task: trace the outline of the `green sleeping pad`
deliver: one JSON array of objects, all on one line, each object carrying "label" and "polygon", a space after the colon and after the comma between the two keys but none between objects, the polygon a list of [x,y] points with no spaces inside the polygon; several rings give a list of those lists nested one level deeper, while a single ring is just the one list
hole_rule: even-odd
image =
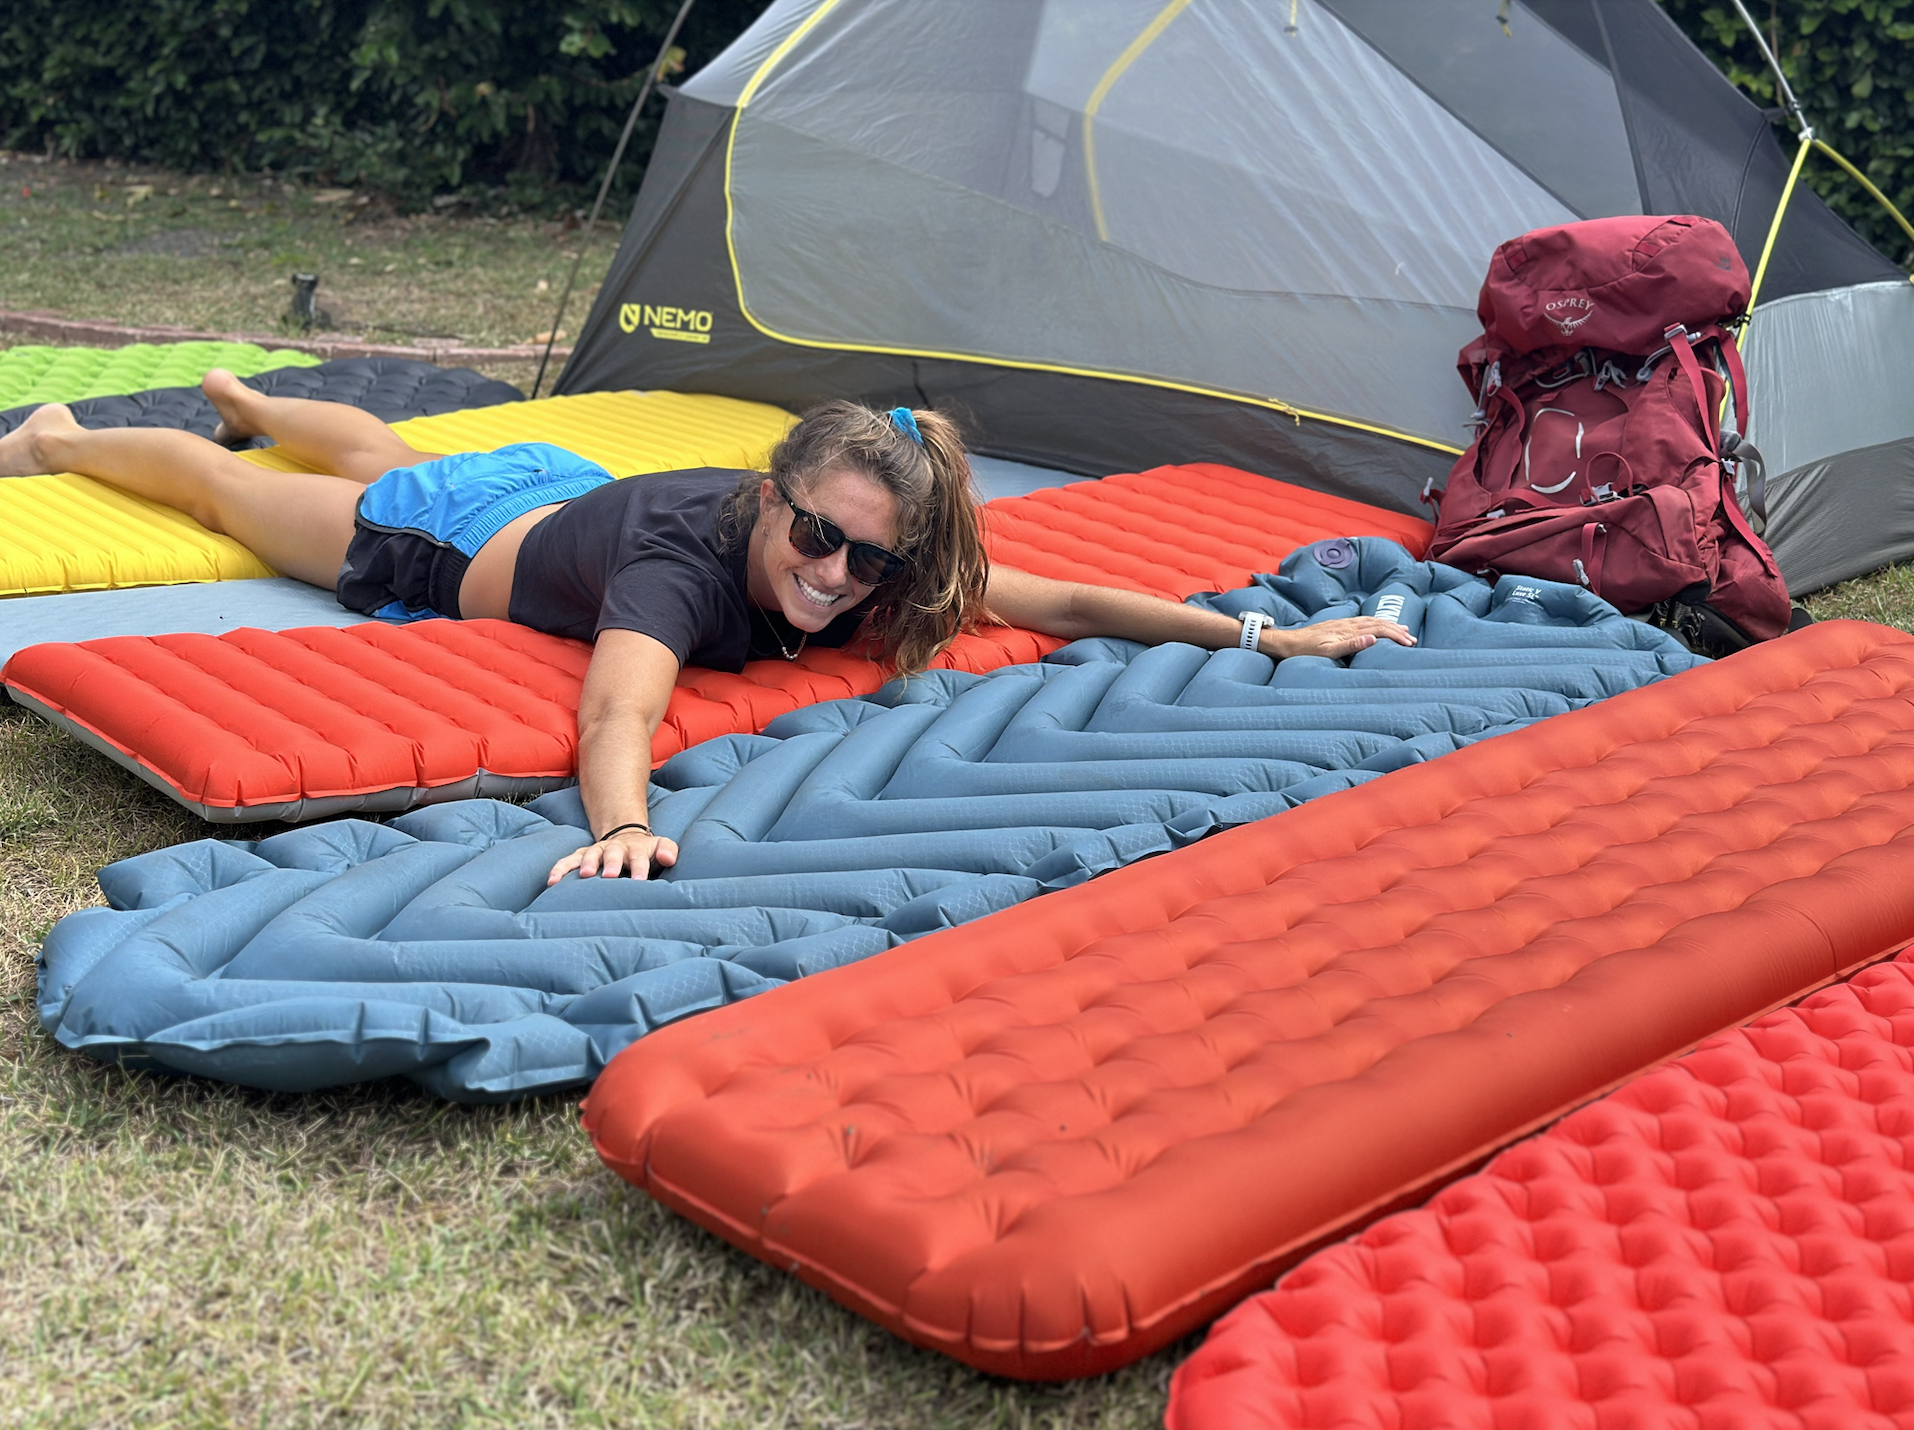
[{"label": "green sleeping pad", "polygon": [[248,342],[188,341],[168,344],[137,344],[119,348],[23,346],[0,351],[0,410],[41,402],[69,402],[91,397],[124,395],[153,389],[196,385],[214,367],[224,367],[243,377],[278,368],[316,366],[321,358],[293,350],[267,350]]}]

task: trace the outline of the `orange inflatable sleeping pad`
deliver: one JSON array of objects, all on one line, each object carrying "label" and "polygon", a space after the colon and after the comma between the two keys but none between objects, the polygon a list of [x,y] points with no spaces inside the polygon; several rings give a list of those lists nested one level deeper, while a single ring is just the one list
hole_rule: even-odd
[{"label": "orange inflatable sleeping pad", "polygon": [[1914,967],[1906,953],[1703,1046],[1587,1107],[1442,1191],[1428,1206],[1379,1221],[1356,1238],[1317,1254],[1221,1320],[1172,1382],[1168,1430],[1389,1430],[1409,1426],[1582,1427],[1797,1427],[1820,1430],[1914,1426]]},{"label": "orange inflatable sleeping pad", "polygon": [[655,1032],[615,1058],[589,1094],[584,1122],[607,1164],[669,1206],[907,1338],[995,1374],[1055,1379],[1110,1371],[1199,1327],[1315,1246],[1427,1192],[1506,1143],[1647,1067],[1914,937],[1914,637],[1857,622],[1822,625],[895,949]]},{"label": "orange inflatable sleeping pad", "polygon": [[[576,703],[590,647],[499,621],[476,620],[180,635],[114,638],[28,647],[11,658],[2,678],[15,699],[75,733],[210,820],[307,819],[356,810],[377,811],[475,794],[528,792],[567,783],[575,770]],[[1198,464],[1082,482],[987,504],[986,528],[993,559],[1043,575],[1182,598],[1194,592],[1240,587],[1300,545],[1329,536],[1386,535],[1420,555],[1430,534],[1426,523],[1225,467]],[[720,734],[754,731],[798,705],[873,692],[885,679],[878,665],[858,652],[816,650],[793,661],[753,661],[740,675],[686,668],[653,746],[654,763]],[[979,672],[1037,658],[1063,642],[1018,629],[988,626],[961,638],[936,664]]]}]

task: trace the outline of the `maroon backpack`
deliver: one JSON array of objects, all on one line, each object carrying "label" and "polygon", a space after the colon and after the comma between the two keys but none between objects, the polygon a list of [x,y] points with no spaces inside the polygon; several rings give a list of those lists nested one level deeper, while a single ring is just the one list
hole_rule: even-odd
[{"label": "maroon backpack", "polygon": [[1431,557],[1472,572],[1522,574],[1582,585],[1627,613],[1642,615],[1713,655],[1778,635],[1789,628],[1791,607],[1776,561],[1737,500],[1733,474],[1746,465],[1751,506],[1762,521],[1760,455],[1716,421],[1731,383],[1737,420],[1745,429],[1749,414],[1744,368],[1726,324],[1745,312],[1750,290],[1747,269],[1723,226],[1698,216],[1627,217],[1586,221],[1535,231],[1499,246],[1477,304],[1484,334],[1460,352],[1457,368],[1478,402],[1475,439],[1453,468],[1440,500]]}]

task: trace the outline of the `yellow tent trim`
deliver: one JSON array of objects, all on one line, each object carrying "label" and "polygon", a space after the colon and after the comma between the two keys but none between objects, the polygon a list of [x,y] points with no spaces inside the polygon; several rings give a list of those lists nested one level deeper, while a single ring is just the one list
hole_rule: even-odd
[{"label": "yellow tent trim", "polygon": [[1814,148],[1832,159],[1864,188],[1895,220],[1910,239],[1914,242],[1914,227],[1893,202],[1856,166],[1825,142],[1817,137],[1813,141]]},{"label": "yellow tent trim", "polygon": [[[999,367],[1086,377],[1188,393],[1272,410],[1299,421],[1306,419],[1381,436],[1458,457],[1463,449],[1447,443],[1353,419],[1307,410],[1274,398],[1258,397],[1165,379],[1098,369],[933,349],[808,339],[780,332],[759,319],[749,308],[736,249],[733,180],[736,136],[743,114],[775,68],[839,1],[827,0],[767,56],[739,94],[726,145],[724,185],[726,212],[725,239],[740,313],[757,332],[780,343],[826,351],[859,352],[881,355],[983,363]],[[1139,53],[1189,0],[1173,0],[1131,48]],[[1105,76],[1112,84],[1120,68]]]},{"label": "yellow tent trim", "polygon": [[1109,237],[1101,200],[1095,157],[1095,119],[1106,97],[1116,82],[1189,4],[1191,0],[1171,0],[1146,28],[1138,34],[1100,78],[1084,108],[1082,125],[1086,173],[1092,210],[1099,240],[1107,242]]},{"label": "yellow tent trim", "polygon": [[1758,297],[1779,231],[1812,143],[1811,137],[1804,135],[1801,141],[1769,227],[1752,281],[1748,308],[1751,313]]},{"label": "yellow tent trim", "polygon": [[785,57],[837,4],[839,0],[825,0],[810,16],[779,44],[754,73],[741,92],[736,104],[736,110],[743,111],[754,97],[762,82]]},{"label": "yellow tent trim", "polygon": [[[1892,216],[1913,243],[1914,226],[1890,199],[1856,166],[1823,140],[1806,131],[1802,136],[1786,182],[1768,230],[1751,285],[1749,312],[1753,313],[1785,215],[1802,173],[1810,150],[1821,152],[1833,160],[1858,183]],[[1752,324],[1742,343],[1744,351],[1753,340]]]}]

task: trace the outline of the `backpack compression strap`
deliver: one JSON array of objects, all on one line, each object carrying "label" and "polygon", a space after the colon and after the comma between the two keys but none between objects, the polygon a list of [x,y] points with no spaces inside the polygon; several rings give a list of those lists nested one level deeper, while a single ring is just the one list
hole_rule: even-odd
[{"label": "backpack compression strap", "polygon": [[[1708,399],[1701,369],[1684,326],[1677,324],[1668,328],[1664,335],[1689,382],[1697,403],[1703,431],[1716,458],[1719,505],[1724,509],[1731,524],[1756,552],[1771,575],[1779,576],[1778,568],[1769,549],[1755,534],[1733,490],[1720,490],[1722,471],[1720,463],[1721,450],[1715,417]],[[1745,399],[1745,373],[1735,394],[1738,404]],[[1732,375],[1741,371],[1738,352],[1730,364]],[[1745,415],[1745,408],[1737,406],[1737,415]]]}]

